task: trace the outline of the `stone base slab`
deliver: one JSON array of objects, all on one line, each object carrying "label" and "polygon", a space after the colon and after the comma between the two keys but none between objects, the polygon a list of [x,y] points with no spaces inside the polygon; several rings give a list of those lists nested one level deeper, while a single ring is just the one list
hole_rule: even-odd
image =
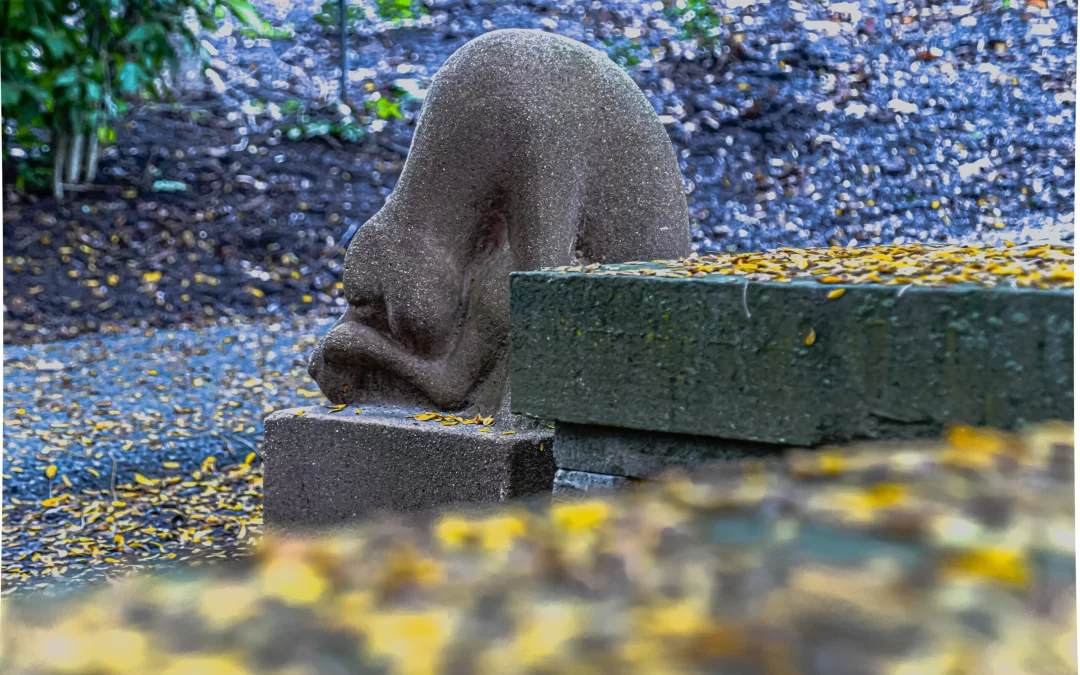
[{"label": "stone base slab", "polygon": [[671,468],[749,458],[777,458],[787,446],[680,434],[661,433],[592,425],[584,425],[559,422],[556,426],[554,445],[555,464],[558,468],[593,474],[641,479],[653,477]]},{"label": "stone base slab", "polygon": [[264,461],[264,520],[268,529],[332,526],[367,517],[379,511],[423,511],[451,505],[492,502],[552,491],[555,470],[552,431],[532,425],[509,434],[510,426],[494,426],[491,433],[480,432],[477,425],[443,426],[437,422],[408,419],[404,416],[421,412],[391,407],[362,406],[363,413],[357,416],[354,405],[335,413],[321,406],[275,412],[265,420]]},{"label": "stone base slab", "polygon": [[621,476],[599,474],[582,471],[563,469],[557,469],[554,481],[553,494],[556,498],[568,498],[605,493],[626,489],[638,481]]}]

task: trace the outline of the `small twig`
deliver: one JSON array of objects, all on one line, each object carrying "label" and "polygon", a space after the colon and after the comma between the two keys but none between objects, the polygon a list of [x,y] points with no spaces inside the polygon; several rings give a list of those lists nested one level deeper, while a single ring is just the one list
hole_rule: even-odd
[{"label": "small twig", "polygon": [[748,307],[747,298],[749,283],[750,283],[748,279],[744,284],[742,299],[743,303],[744,310],[748,319],[752,317]]},{"label": "small twig", "polygon": [[115,185],[93,184],[89,183],[79,184],[64,183],[62,187],[65,190],[77,192],[102,191],[107,191],[118,192],[124,189],[122,186]]},{"label": "small twig", "polygon": [[314,137],[323,141],[329,145],[336,150],[344,150],[344,146],[336,139],[330,136],[326,135],[321,135]]},{"label": "small twig", "polygon": [[908,284],[903,287],[899,292],[897,296],[897,300],[898,299],[903,295],[905,291],[913,285],[914,284]]},{"label": "small twig", "polygon": [[144,186],[149,187],[152,181],[154,165],[160,149],[160,146],[154,145],[151,151],[146,165],[144,169],[143,180]]},{"label": "small twig", "polygon": [[112,462],[112,469],[110,485],[110,489],[113,501],[118,501],[116,495],[116,484],[117,466],[117,462],[114,454],[110,453],[110,458]]},{"label": "small twig", "polygon": [[[216,428],[209,433],[212,437],[221,439],[228,445],[228,439],[231,439],[243,445],[252,451],[256,453],[259,458],[262,459],[262,454],[256,446],[245,439],[235,434],[224,434],[218,430]],[[233,450],[230,447],[229,451],[233,454]]]},{"label": "small twig", "polygon": [[255,445],[244,439],[236,435],[231,435],[231,438],[244,445],[254,452],[262,459],[262,454]]}]

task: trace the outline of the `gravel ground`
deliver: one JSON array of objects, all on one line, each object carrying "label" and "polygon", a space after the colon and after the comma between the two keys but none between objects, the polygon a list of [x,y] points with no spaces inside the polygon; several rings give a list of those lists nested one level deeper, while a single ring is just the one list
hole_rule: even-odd
[{"label": "gravel ground", "polygon": [[232,321],[197,330],[130,331],[123,335],[26,347],[6,346],[4,356],[3,593],[55,587],[58,581],[89,581],[201,558],[223,557],[244,551],[261,531],[262,467],[257,448],[261,441],[263,417],[276,409],[325,401],[304,370],[315,338],[328,328],[325,320],[302,320],[286,323]]},{"label": "gravel ground", "polygon": [[[28,343],[135,324],[151,326],[214,321],[220,314],[269,315],[341,311],[340,280],[344,244],[391,191],[408,148],[425,88],[442,62],[468,39],[495,28],[524,27],[551,30],[641,61],[629,70],[666,123],[686,180],[698,251],[757,251],[776,247],[1045,239],[1072,242],[1077,3],[1059,0],[938,3],[865,0],[837,3],[731,0],[712,4],[721,17],[716,51],[705,52],[680,39],[662,3],[537,1],[526,3],[434,0],[423,20],[400,27],[365,19],[349,37],[350,97],[360,107],[396,84],[416,94],[401,101],[402,119],[366,121],[368,136],[358,145],[323,139],[289,140],[280,107],[292,98],[311,105],[337,96],[338,37],[313,20],[318,4],[261,1],[260,8],[274,25],[294,27],[296,39],[271,41],[242,38],[229,25],[210,37],[212,79],[188,69],[177,106],[145,107],[120,125],[118,145],[104,160],[102,186],[61,203],[5,193],[5,343]],[[154,180],[184,181],[186,193],[154,192]]]}]

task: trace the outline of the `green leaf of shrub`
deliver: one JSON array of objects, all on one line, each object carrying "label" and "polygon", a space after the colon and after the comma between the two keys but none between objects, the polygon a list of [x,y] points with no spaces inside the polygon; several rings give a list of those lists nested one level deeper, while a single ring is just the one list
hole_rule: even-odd
[{"label": "green leaf of shrub", "polygon": [[60,87],[69,86],[77,81],[79,74],[77,67],[70,67],[59,73],[54,81],[55,86]]},{"label": "green leaf of shrub", "polygon": [[228,7],[235,16],[245,23],[254,28],[263,30],[265,22],[251,4],[246,0],[223,0],[224,4]]},{"label": "green leaf of shrub", "polygon": [[129,94],[134,93],[138,91],[140,82],[142,81],[142,73],[140,68],[136,65],[132,63],[125,63],[120,71],[119,76],[122,92]]}]

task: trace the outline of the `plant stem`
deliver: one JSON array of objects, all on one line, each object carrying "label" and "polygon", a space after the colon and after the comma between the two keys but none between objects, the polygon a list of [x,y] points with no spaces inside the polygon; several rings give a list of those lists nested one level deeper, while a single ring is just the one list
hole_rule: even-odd
[{"label": "plant stem", "polygon": [[70,155],[68,159],[67,174],[67,182],[75,184],[79,182],[85,140],[85,136],[76,130],[74,137]]},{"label": "plant stem", "polygon": [[339,0],[340,32],[341,67],[340,90],[339,98],[343,102],[347,102],[348,98],[347,91],[347,43],[346,36],[348,24],[347,23],[347,4],[346,0]]},{"label": "plant stem", "polygon": [[63,199],[64,195],[63,188],[63,170],[65,166],[68,141],[67,136],[64,132],[54,129],[53,138],[54,169],[53,170],[53,188],[54,196],[58,199]]},{"label": "plant stem", "polygon": [[96,178],[98,166],[99,152],[99,140],[96,127],[89,133],[89,149],[87,155],[85,177],[86,182],[93,182]]}]

